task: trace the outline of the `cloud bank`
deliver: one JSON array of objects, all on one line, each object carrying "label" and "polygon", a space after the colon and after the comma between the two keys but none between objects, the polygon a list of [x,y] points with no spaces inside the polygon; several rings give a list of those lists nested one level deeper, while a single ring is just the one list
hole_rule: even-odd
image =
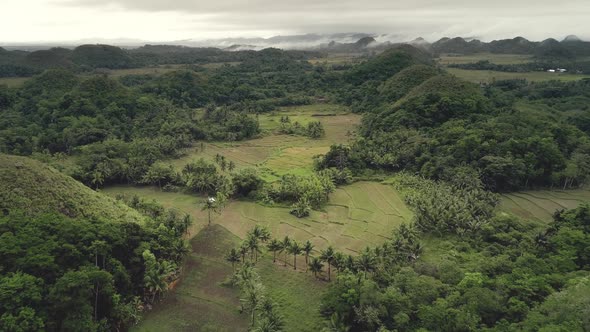
[{"label": "cloud bank", "polygon": [[294,1],[272,0],[218,0],[214,1],[188,0],[1,0],[0,5],[0,42],[55,41],[128,38],[149,41],[201,40],[228,37],[246,37],[317,33],[363,32],[389,36],[400,40],[409,40],[419,36],[432,41],[445,36],[473,37],[485,40],[523,36],[532,40],[541,40],[548,37],[561,38],[569,34],[575,34],[590,41],[590,0],[567,0],[565,4],[547,0],[497,0],[493,1],[467,0],[338,0],[316,1],[308,0]]}]

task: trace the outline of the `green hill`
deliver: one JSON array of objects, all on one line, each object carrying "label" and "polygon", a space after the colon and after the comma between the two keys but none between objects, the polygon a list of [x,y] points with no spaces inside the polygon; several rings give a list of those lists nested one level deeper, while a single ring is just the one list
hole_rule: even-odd
[{"label": "green hill", "polygon": [[401,45],[387,50],[375,57],[365,62],[358,65],[348,73],[348,78],[352,83],[359,84],[369,80],[376,80],[383,81],[404,69],[413,65],[420,64],[429,65],[433,63],[431,56],[424,51],[409,45]]},{"label": "green hill", "polygon": [[88,66],[94,68],[108,68],[112,69],[127,68],[133,67],[133,61],[126,51],[118,47],[107,45],[83,45],[74,49],[72,53],[72,59],[76,64]]},{"label": "green hill", "polygon": [[381,96],[387,102],[392,102],[401,98],[414,88],[430,78],[439,74],[439,72],[435,67],[424,65],[414,65],[403,70],[393,76],[383,83],[379,88],[379,92]]},{"label": "green hill", "polygon": [[138,212],[107,196],[92,190],[73,179],[42,163],[29,158],[0,154],[0,211],[6,215],[14,211],[19,210],[31,215],[56,212],[74,218],[92,218],[107,219],[113,221],[119,221],[144,222],[144,218]]}]

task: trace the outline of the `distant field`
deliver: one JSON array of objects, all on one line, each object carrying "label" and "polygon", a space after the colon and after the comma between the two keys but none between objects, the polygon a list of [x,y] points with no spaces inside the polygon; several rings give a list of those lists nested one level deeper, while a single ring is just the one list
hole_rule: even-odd
[{"label": "distant field", "polygon": [[512,54],[504,54],[482,53],[477,54],[465,55],[450,55],[448,54],[442,55],[437,59],[438,63],[444,66],[451,64],[461,64],[472,63],[480,61],[488,61],[492,63],[499,64],[518,64],[527,63],[532,61],[532,55]]},{"label": "distant field", "polygon": [[590,190],[581,190],[569,190],[565,191],[557,190],[550,191],[546,190],[519,192],[502,195],[500,207],[503,210],[514,214],[525,219],[532,219],[544,222],[551,222],[553,213],[557,210],[567,208],[574,208],[583,202],[590,203]]},{"label": "distant field", "polygon": [[19,87],[23,85],[29,78],[30,77],[3,77],[5,78],[0,78],[0,85],[5,85],[9,87]]},{"label": "distant field", "polygon": [[[324,248],[330,245],[348,253],[355,253],[367,246],[377,245],[385,241],[399,224],[410,220],[412,215],[395,190],[390,186],[373,182],[358,182],[351,185],[338,188],[330,197],[330,201],[324,211],[312,211],[311,217],[300,219],[290,215],[288,207],[270,207],[247,201],[231,201],[221,214],[213,216],[213,222],[221,224],[238,237],[244,238],[247,231],[257,224],[268,226],[274,237],[292,236],[299,241],[311,240],[318,248]],[[172,207],[194,216],[197,220],[191,231],[194,235],[207,224],[207,215],[201,209],[203,198],[186,194],[162,192],[152,187],[114,186],[102,191],[113,196],[119,193],[131,195],[136,194],[143,198],[154,199],[168,207]]]},{"label": "distant field", "polygon": [[360,62],[359,56],[363,55],[360,53],[357,54],[353,53],[348,53],[346,54],[329,54],[327,57],[307,60],[309,63],[316,64],[326,64],[330,65],[335,64],[351,64]]},{"label": "distant field", "polygon": [[532,82],[539,81],[557,80],[564,81],[573,81],[586,78],[590,78],[590,75],[572,74],[565,74],[542,72],[536,72],[516,73],[495,71],[479,70],[469,70],[453,68],[445,68],[448,72],[462,79],[476,83],[488,83],[499,80],[518,79],[525,79]]},{"label": "distant field", "polygon": [[[239,142],[215,142],[203,144],[203,151],[199,142],[192,148],[187,150],[186,156],[169,162],[178,169],[191,161],[202,157],[206,159],[213,160],[216,154],[224,155],[229,161],[234,161],[237,168],[248,167],[259,167],[265,180],[273,181],[285,174],[310,174],[313,169],[313,156],[327,152],[332,144],[341,143],[346,143],[353,134],[360,121],[360,116],[349,112],[343,106],[327,104],[316,104],[296,107],[285,107],[281,111],[260,115],[259,120],[261,129],[266,132],[266,136],[256,139]],[[304,125],[311,121],[319,121],[323,124],[326,134],[324,138],[316,140],[301,136],[285,135],[273,133],[280,125],[280,118],[288,115],[292,122],[297,121]]]},{"label": "distant field", "polygon": [[151,67],[136,68],[126,69],[119,69],[107,70],[105,71],[110,77],[117,78],[128,75],[144,75],[148,74],[153,75],[161,75],[169,72],[181,70],[187,67],[187,65],[161,65],[163,66]]}]

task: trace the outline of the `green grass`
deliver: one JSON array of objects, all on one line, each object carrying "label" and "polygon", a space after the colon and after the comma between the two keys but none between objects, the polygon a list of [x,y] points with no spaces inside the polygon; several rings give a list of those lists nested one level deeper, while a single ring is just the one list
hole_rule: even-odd
[{"label": "green grass", "polygon": [[[239,142],[217,142],[203,143],[203,151],[200,143],[196,143],[193,148],[187,149],[185,157],[168,161],[177,169],[180,169],[186,164],[199,158],[213,160],[217,154],[224,155],[228,161],[233,161],[238,168],[251,167],[258,167],[264,179],[270,182],[274,181],[284,174],[294,174],[303,175],[310,174],[313,170],[313,156],[326,153],[332,144],[347,142],[351,138],[360,122],[360,116],[349,112],[347,108],[338,105],[326,104],[315,104],[295,107],[285,107],[281,111],[260,115],[259,120],[262,130],[267,133],[260,138]],[[280,118],[288,115],[292,122],[297,121],[305,125],[311,121],[320,121],[323,125],[326,133],[325,137],[318,139],[311,139],[307,137],[277,134],[276,130],[280,127]]]},{"label": "green grass", "polygon": [[[222,282],[228,279],[232,272],[231,265],[223,259],[229,249],[238,245],[240,239],[219,224],[203,228],[191,241],[191,252],[186,260],[180,283],[166,295],[164,299],[145,315],[140,324],[131,330],[139,332],[180,331],[245,331],[249,323],[249,316],[245,313],[239,313],[239,289],[222,285]],[[327,282],[316,279],[309,273],[305,273],[303,256],[299,257],[298,262],[300,268],[296,271],[291,268],[292,256],[287,256],[289,264],[284,268],[282,259],[273,264],[271,253],[265,253],[259,257],[256,268],[266,289],[266,294],[277,303],[280,314],[284,317],[285,331],[315,331],[323,323],[319,311],[321,297],[327,286]]]},{"label": "green grass", "polygon": [[[268,253],[257,263],[257,268],[268,295],[273,301],[277,303],[281,314],[284,317],[285,327],[284,331],[302,332],[307,331],[311,332],[318,331],[322,324],[323,320],[319,312],[320,306],[321,298],[328,284],[327,282],[316,279],[311,272],[305,273],[305,261],[303,256],[298,257],[298,266],[297,272],[293,270],[290,264],[286,267],[282,265],[280,260],[273,264],[272,259],[272,253]],[[288,261],[292,262],[292,256],[288,255]]]},{"label": "green grass", "polygon": [[147,313],[139,325],[131,330],[145,332],[180,331],[246,331],[248,324],[248,318],[246,314],[240,314],[239,294],[237,290],[220,283],[232,274],[232,266],[223,259],[227,249],[237,245],[239,239],[218,224],[202,229],[191,241],[191,252],[186,259],[183,269],[181,280],[174,290],[170,291],[161,302],[155,305],[153,310]]},{"label": "green grass", "polygon": [[[301,219],[292,216],[286,206],[265,206],[252,201],[231,200],[220,215],[213,214],[213,227],[207,227],[207,213],[201,209],[205,197],[177,193],[163,192],[153,187],[118,186],[105,188],[104,192],[114,196],[118,194],[137,195],[149,200],[153,199],[168,207],[191,214],[196,221],[189,232],[198,236],[192,241],[193,251],[187,261],[182,281],[176,290],[151,312],[136,330],[141,331],[207,331],[246,330],[247,318],[235,310],[236,291],[218,285],[230,275],[231,269],[223,258],[223,254],[245,237],[248,231],[257,224],[267,226],[273,237],[282,238],[286,235],[300,242],[309,241],[315,245],[314,256],[329,245],[347,254],[356,254],[367,246],[376,246],[387,240],[398,225],[411,220],[412,214],[392,186],[373,182],[358,182],[338,189],[331,194],[329,203],[320,211],[312,211],[310,217]],[[238,167],[258,167],[267,181],[273,181],[283,174],[311,174],[313,155],[327,152],[331,144],[345,142],[360,120],[358,115],[348,113],[347,109],[334,105],[317,104],[299,107],[290,107],[278,112],[259,116],[259,120],[266,136],[242,142],[214,142],[195,145],[184,158],[168,161],[178,169],[190,161],[202,157],[212,161],[218,153],[235,162]],[[324,324],[319,309],[322,295],[327,287],[326,271],[320,274],[321,281],[305,271],[305,257],[300,255],[297,260],[298,271],[293,270],[293,257],[289,255],[284,266],[284,254],[273,265],[271,253],[264,253],[256,267],[269,296],[276,302],[285,321],[285,331],[316,331]],[[315,141],[306,137],[275,134],[282,115],[304,124],[316,119],[322,122],[326,131],[326,137]],[[210,247],[223,248],[210,254]],[[223,230],[211,232],[211,228]]]},{"label": "green grass", "polygon": [[20,87],[29,79],[31,78],[27,77],[2,77],[4,78],[0,78],[0,85],[5,85],[9,87]]},{"label": "green grass", "polygon": [[575,208],[582,203],[586,202],[590,202],[590,190],[586,189],[580,189],[578,190],[540,190],[510,193],[511,194],[503,194],[500,206],[501,210],[511,213],[525,219],[530,219],[543,222],[550,222],[555,211],[561,209],[568,209]]},{"label": "green grass", "polygon": [[532,82],[539,81],[557,80],[564,81],[573,81],[586,78],[590,78],[590,75],[573,74],[565,73],[532,72],[517,73],[481,70],[469,70],[453,68],[447,68],[446,70],[450,73],[462,79],[476,83],[488,83],[499,80],[520,79],[525,79]]},{"label": "green grass", "polygon": [[25,211],[30,214],[59,213],[71,217],[91,217],[113,221],[127,221],[143,223],[145,219],[136,211],[110,197],[96,192],[70,177],[38,161],[28,158],[0,154],[0,211],[5,210],[9,212],[15,210]]},{"label": "green grass", "polygon": [[[412,215],[395,190],[390,186],[373,182],[358,182],[351,185],[338,188],[330,197],[330,201],[323,211],[312,211],[310,217],[301,219],[291,216],[289,207],[271,206],[264,206],[255,202],[236,200],[230,201],[220,215],[214,215],[213,222],[222,225],[235,235],[241,238],[245,237],[248,230],[258,224],[267,226],[274,237],[282,238],[287,235],[301,242],[309,240],[319,249],[332,245],[336,248],[347,253],[356,253],[367,246],[373,246],[383,243],[399,224],[410,221]],[[164,192],[152,187],[115,186],[103,190],[110,195],[123,194],[131,195],[136,194],[145,199],[155,199],[166,207],[176,209],[192,215],[196,221],[191,230],[194,235],[207,224],[207,213],[201,210],[203,198],[185,194]]]},{"label": "green grass", "polygon": [[459,64],[474,63],[480,61],[488,61],[492,63],[499,64],[520,64],[527,63],[532,61],[532,55],[512,54],[505,54],[483,53],[476,53],[478,54],[464,55],[452,55],[446,54],[442,55],[437,59],[438,63],[444,66],[451,64]]}]

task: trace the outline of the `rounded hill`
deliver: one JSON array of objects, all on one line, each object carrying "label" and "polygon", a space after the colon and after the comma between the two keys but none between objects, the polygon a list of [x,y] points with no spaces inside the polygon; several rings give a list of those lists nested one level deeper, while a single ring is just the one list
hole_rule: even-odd
[{"label": "rounded hill", "polygon": [[0,212],[6,215],[17,211],[30,215],[36,215],[48,213],[58,213],[74,218],[91,218],[102,219],[111,221],[144,222],[144,217],[131,208],[105,195],[94,191],[68,176],[38,161],[29,158],[0,154]]}]

